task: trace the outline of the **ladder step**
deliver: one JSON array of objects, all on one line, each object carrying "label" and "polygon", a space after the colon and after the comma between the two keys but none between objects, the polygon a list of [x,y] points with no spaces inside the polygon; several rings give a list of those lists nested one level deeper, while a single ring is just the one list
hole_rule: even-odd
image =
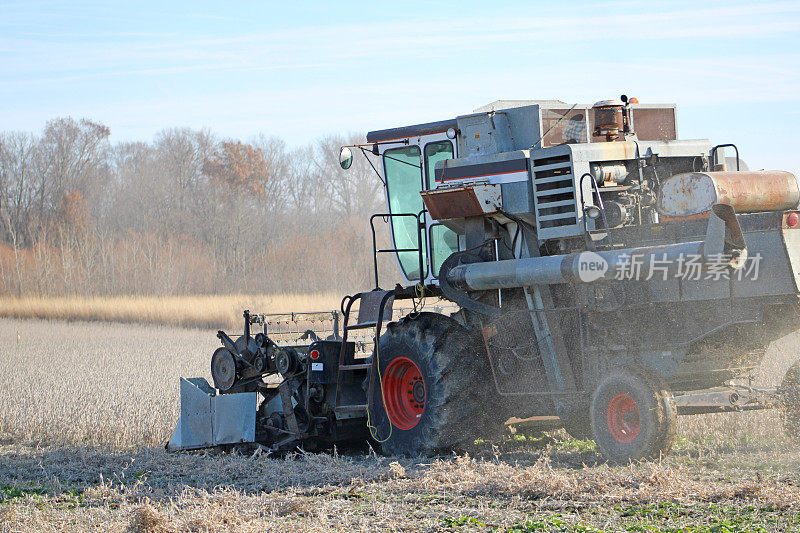
[{"label": "ladder step", "polygon": [[374,321],[372,322],[368,322],[351,325],[349,325],[345,328],[348,330],[364,329],[371,328],[375,328],[378,322]]},{"label": "ladder step", "polygon": [[342,412],[358,410],[367,410],[368,406],[365,404],[355,404],[353,405],[344,405],[335,407],[335,412]]},{"label": "ladder step", "polygon": [[340,371],[347,371],[366,370],[372,368],[372,363],[366,363],[364,364],[359,364],[341,365],[339,368]]}]

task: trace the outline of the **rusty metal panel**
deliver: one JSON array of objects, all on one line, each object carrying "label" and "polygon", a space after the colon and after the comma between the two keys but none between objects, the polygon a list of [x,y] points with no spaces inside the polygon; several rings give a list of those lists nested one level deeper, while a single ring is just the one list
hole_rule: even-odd
[{"label": "rusty metal panel", "polygon": [[463,218],[483,215],[483,211],[473,190],[468,187],[458,187],[447,190],[434,190],[421,192],[422,198],[426,208],[433,219],[438,220],[456,218]]},{"label": "rusty metal panel", "polygon": [[730,205],[738,212],[780,211],[796,207],[800,201],[800,187],[795,176],[789,172],[777,171],[753,171],[731,172],[696,172],[679,174],[664,180],[659,191],[658,206],[659,212],[668,217],[686,217],[708,212],[713,205],[720,204]]},{"label": "rusty metal panel", "polygon": [[496,212],[501,205],[501,189],[499,185],[484,184],[480,185],[472,185],[426,191],[420,193],[426,208],[433,219],[440,220],[478,216]]}]

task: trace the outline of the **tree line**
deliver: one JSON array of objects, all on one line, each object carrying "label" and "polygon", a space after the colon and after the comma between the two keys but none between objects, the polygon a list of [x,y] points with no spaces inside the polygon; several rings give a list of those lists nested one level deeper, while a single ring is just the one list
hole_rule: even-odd
[{"label": "tree line", "polygon": [[[58,118],[48,122],[40,133],[0,132],[0,291],[7,295],[39,294],[46,295],[196,294],[246,292],[305,292],[370,288],[372,265],[372,248],[368,217],[383,206],[382,184],[369,165],[359,156],[351,169],[343,172],[338,163],[339,146],[361,141],[362,136],[329,135],[303,147],[291,148],[278,137],[260,135],[249,140],[223,139],[206,129],[173,128],[160,131],[151,142],[110,142],[109,127],[87,119]],[[392,262],[382,263],[383,279],[395,276]]]}]

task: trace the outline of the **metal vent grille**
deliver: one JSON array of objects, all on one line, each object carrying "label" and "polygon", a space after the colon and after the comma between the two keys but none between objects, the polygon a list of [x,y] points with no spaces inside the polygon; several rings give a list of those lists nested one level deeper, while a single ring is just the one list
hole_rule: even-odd
[{"label": "metal vent grille", "polygon": [[532,158],[532,166],[533,186],[536,209],[536,221],[540,239],[556,238],[574,235],[578,220],[578,216],[571,156],[567,153],[562,155],[550,155],[546,157]]}]

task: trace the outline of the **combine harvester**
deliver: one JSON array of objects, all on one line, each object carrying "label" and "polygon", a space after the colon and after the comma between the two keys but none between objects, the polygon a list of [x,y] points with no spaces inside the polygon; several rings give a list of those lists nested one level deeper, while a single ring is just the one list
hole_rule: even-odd
[{"label": "combine harvester", "polygon": [[[278,346],[265,331],[251,336],[251,325],[266,324],[266,316],[244,313],[244,334],[234,339],[219,331],[222,346],[211,357],[212,388],[203,378],[181,380],[181,417],[167,449],[174,451],[252,442],[273,451],[321,449],[339,443],[369,439],[387,454],[432,455],[496,434],[510,417],[557,416],[570,435],[594,440],[607,459],[617,462],[657,457],[671,449],[678,415],[781,408],[787,432],[800,436],[800,365],[795,363],[777,388],[756,388],[751,377],[771,342],[800,328],[800,190],[796,177],[783,171],[748,170],[733,144],[712,145],[708,140],[677,140],[675,105],[645,105],[624,97],[587,106],[569,105],[559,101],[499,101],[456,119],[371,132],[365,144],[341,148],[340,165],[347,170],[359,150],[384,184],[388,211],[371,217],[374,246],[375,220],[389,220],[393,245],[390,249],[375,249],[375,289],[343,298],[341,333],[300,346]],[[394,302],[431,296],[454,303],[454,313],[412,312],[392,322]],[[387,290],[379,287],[377,257],[382,251],[394,254],[405,283]],[[374,332],[374,349],[359,355],[353,340],[357,328]]]}]

